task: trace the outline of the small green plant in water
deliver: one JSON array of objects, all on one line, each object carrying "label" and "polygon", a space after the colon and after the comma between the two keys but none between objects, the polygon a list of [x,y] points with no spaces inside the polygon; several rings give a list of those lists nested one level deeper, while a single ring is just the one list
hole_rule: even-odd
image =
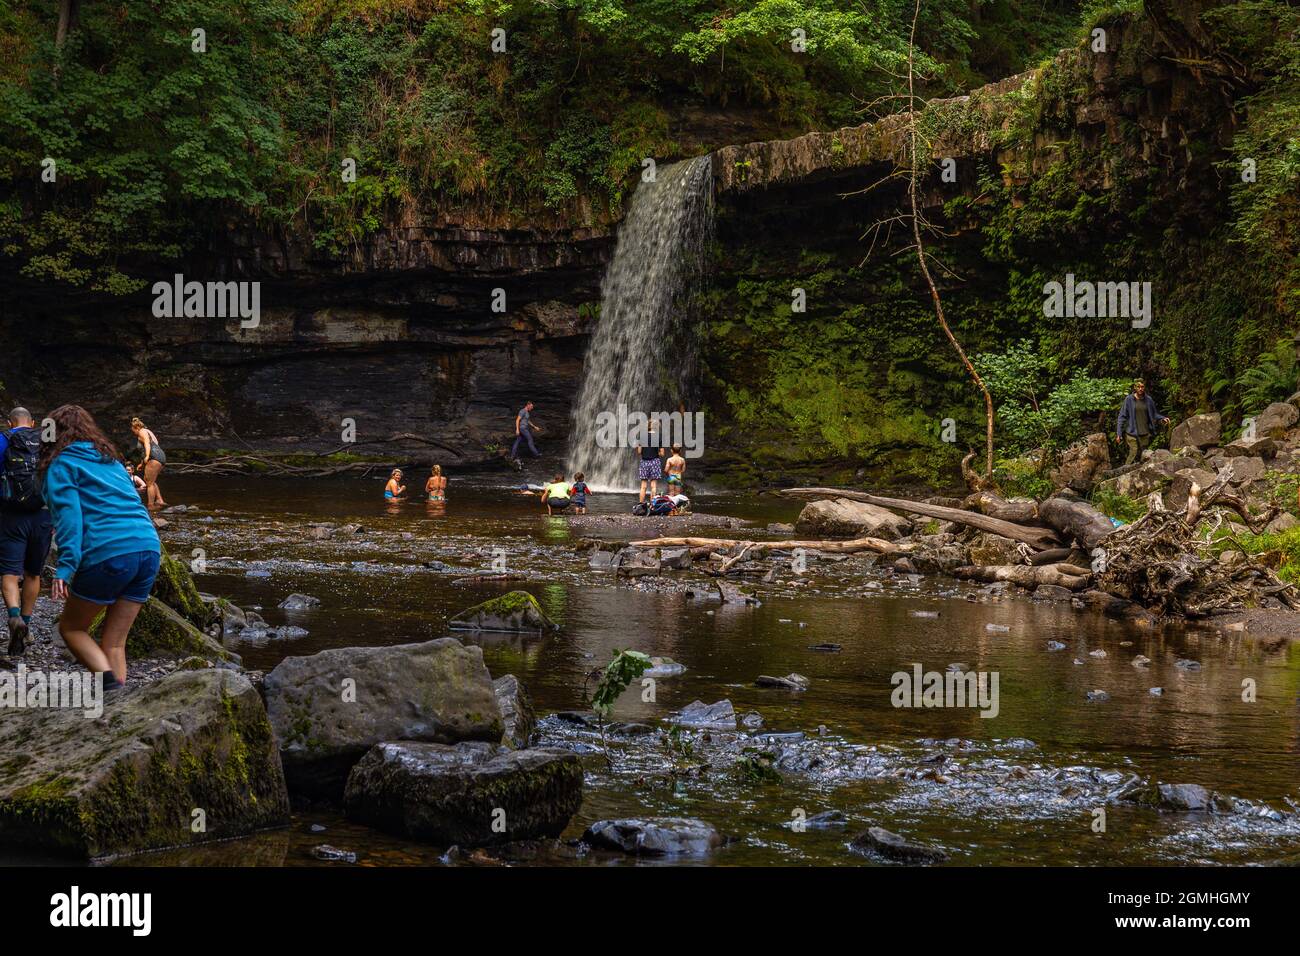
[{"label": "small green plant in water", "polygon": [[614,704],[626,689],[651,666],[650,657],[643,653],[631,650],[616,650],[611,661],[599,678],[592,699],[592,707],[598,718],[603,747],[607,763],[612,767],[613,763],[605,733],[605,723],[611,715]]}]

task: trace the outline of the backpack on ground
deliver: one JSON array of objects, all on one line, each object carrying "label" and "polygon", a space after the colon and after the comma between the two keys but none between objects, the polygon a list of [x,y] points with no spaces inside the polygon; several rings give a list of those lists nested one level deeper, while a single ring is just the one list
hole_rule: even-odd
[{"label": "backpack on ground", "polygon": [[37,512],[45,505],[37,483],[37,459],[41,442],[39,433],[34,428],[22,428],[7,432],[8,445],[4,455],[4,472],[0,479],[0,503],[6,511]]},{"label": "backpack on ground", "polygon": [[646,516],[648,512],[648,505],[644,502],[640,502],[634,505],[633,504],[631,511],[634,516]]},{"label": "backpack on ground", "polygon": [[675,504],[670,496],[664,495],[658,495],[650,503],[648,511],[648,516],[667,516],[674,510]]}]

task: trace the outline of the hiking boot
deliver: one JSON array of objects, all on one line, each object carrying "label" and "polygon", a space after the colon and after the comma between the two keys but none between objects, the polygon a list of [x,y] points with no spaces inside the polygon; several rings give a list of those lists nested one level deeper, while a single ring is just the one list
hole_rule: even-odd
[{"label": "hiking boot", "polygon": [[7,653],[11,656],[20,656],[24,654],[30,626],[20,618],[9,618],[9,625],[10,636]]}]

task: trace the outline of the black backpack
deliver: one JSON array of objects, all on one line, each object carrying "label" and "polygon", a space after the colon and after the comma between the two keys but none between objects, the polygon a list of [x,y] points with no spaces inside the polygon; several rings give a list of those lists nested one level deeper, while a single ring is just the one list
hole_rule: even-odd
[{"label": "black backpack", "polygon": [[33,428],[23,428],[7,432],[8,445],[4,455],[4,470],[0,486],[0,499],[5,510],[32,513],[40,510],[45,506],[37,481],[37,458],[41,442],[39,432]]}]

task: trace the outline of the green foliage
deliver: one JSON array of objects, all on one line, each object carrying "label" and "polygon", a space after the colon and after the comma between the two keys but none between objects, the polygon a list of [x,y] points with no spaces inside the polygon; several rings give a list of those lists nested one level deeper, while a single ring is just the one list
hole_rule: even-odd
[{"label": "green foliage", "polygon": [[592,700],[593,710],[603,719],[608,719],[619,696],[638,678],[651,666],[650,657],[643,653],[631,650],[616,651],[609,665],[605,669],[595,688]]},{"label": "green foliage", "polygon": [[994,479],[1006,497],[1022,497],[1040,499],[1049,496],[1054,489],[1053,483],[1044,472],[1043,459],[1037,456],[1025,456],[1007,459],[996,459],[994,470]]},{"label": "green foliage", "polygon": [[[80,4],[80,19],[62,49],[54,49],[57,4],[17,0],[0,6],[0,248],[27,279],[126,295],[143,286],[131,266],[175,259],[234,220],[307,232],[318,251],[350,257],[398,210],[492,206],[498,214],[588,225],[614,219],[643,157],[669,158],[713,149],[711,115],[736,106],[750,109],[771,137],[860,122],[862,104],[886,92],[905,55],[912,6],[903,0],[551,0],[533,2],[408,0],[178,0],[161,5],[143,0]],[[981,23],[965,0],[924,0],[919,61],[934,88],[949,92],[975,74],[980,35],[1016,35],[1014,69],[1045,47],[1069,1],[1003,0],[985,6]],[[57,161],[57,183],[39,180],[46,157]],[[206,53],[190,49],[195,24],[206,30]],[[492,52],[490,30],[505,30],[506,52]],[[804,30],[806,50],[792,50],[793,30]],[[355,181],[341,176],[344,160],[355,162]],[[1020,18],[1031,22],[1025,31],[1005,29]],[[683,143],[679,129],[697,130]]]},{"label": "green foliage", "polygon": [[1280,340],[1269,350],[1260,355],[1256,363],[1233,379],[1224,375],[1206,374],[1212,395],[1218,396],[1234,385],[1238,396],[1237,407],[1247,414],[1261,411],[1271,403],[1283,401],[1300,389],[1300,363],[1296,362],[1295,343],[1289,338]]},{"label": "green foliage", "polygon": [[1255,534],[1244,533],[1231,538],[1220,538],[1215,544],[1214,550],[1221,551],[1239,546],[1245,553],[1265,557],[1270,564],[1275,564],[1275,571],[1281,580],[1294,584],[1300,584],[1300,526],[1275,534]]},{"label": "green foliage", "polygon": [[995,399],[997,416],[1005,435],[1004,444],[1009,450],[1022,451],[1032,448],[1059,449],[1075,441],[1092,428],[1099,413],[1115,408],[1127,390],[1128,380],[1116,378],[1094,378],[1082,370],[1066,374],[1059,358],[1034,347],[1028,340],[1021,340],[1002,353],[977,355],[972,360]]},{"label": "green foliage", "polygon": [[1144,501],[1135,500],[1119,493],[1108,487],[1095,487],[1091,496],[1091,504],[1107,516],[1128,523],[1135,521],[1148,512]]}]

